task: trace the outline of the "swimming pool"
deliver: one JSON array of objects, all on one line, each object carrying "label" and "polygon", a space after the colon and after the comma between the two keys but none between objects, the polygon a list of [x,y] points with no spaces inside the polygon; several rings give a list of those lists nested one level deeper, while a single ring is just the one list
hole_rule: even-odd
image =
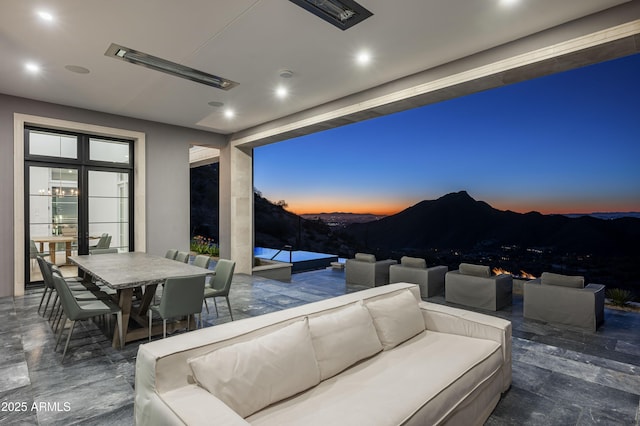
[{"label": "swimming pool", "polygon": [[263,259],[271,259],[283,262],[289,262],[293,264],[292,269],[292,273],[325,268],[330,266],[331,262],[338,262],[338,257],[337,255],[314,252],[298,250],[290,251],[283,250],[278,253],[279,249],[266,248],[260,247],[254,247],[254,256]]}]

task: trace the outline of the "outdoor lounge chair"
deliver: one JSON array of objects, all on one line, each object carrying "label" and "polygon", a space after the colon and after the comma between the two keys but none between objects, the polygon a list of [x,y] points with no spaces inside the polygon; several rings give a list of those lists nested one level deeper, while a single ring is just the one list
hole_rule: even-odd
[{"label": "outdoor lounge chair", "polygon": [[590,284],[584,287],[584,276],[570,276],[544,272],[540,278],[526,282],[523,286],[523,316],[527,319],[533,319],[583,328],[592,331],[596,331],[597,327],[604,322],[604,308],[605,286],[600,284]]},{"label": "outdoor lounge chair", "polygon": [[458,270],[447,272],[445,276],[445,301],[476,308],[496,311],[504,308],[512,304],[512,295],[513,279],[510,274],[504,274],[492,276],[489,266],[477,265],[461,263]]},{"label": "outdoor lounge chair", "polygon": [[389,266],[389,279],[390,283],[395,283],[404,282],[417,284],[419,285],[422,298],[432,297],[441,293],[444,291],[445,276],[449,267],[441,265],[427,268],[425,259],[402,256],[400,264]]},{"label": "outdoor lounge chair", "polygon": [[355,253],[355,259],[347,259],[345,266],[345,270],[346,284],[352,284],[363,285],[373,287],[389,284],[389,266],[398,263],[391,259],[377,261],[374,254]]}]

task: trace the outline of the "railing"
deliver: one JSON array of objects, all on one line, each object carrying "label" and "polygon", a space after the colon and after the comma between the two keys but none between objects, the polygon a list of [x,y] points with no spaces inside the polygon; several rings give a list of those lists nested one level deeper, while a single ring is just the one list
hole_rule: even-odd
[{"label": "railing", "polygon": [[292,263],[292,246],[290,245],[285,245],[275,253],[270,259],[270,260],[274,260],[283,250],[289,251],[289,263]]}]

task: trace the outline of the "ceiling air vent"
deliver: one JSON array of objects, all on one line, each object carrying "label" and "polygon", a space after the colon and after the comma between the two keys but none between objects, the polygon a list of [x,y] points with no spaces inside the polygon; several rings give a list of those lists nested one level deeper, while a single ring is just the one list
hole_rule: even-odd
[{"label": "ceiling air vent", "polygon": [[176,76],[202,84],[224,90],[228,90],[238,85],[238,83],[173,62],[151,55],[112,43],[105,53],[105,56],[111,57]]},{"label": "ceiling air vent", "polygon": [[374,14],[353,0],[289,0],[294,3],[335,26],[343,30],[345,30],[355,25]]}]

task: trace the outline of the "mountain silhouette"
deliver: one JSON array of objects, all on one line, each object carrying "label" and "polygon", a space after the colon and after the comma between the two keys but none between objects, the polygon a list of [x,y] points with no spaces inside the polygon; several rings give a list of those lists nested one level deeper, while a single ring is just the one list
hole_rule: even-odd
[{"label": "mountain silhouette", "polygon": [[440,249],[478,249],[484,246],[516,245],[523,247],[552,247],[557,250],[576,253],[613,254],[633,254],[640,253],[637,242],[640,235],[640,218],[624,218],[605,220],[587,216],[572,218],[561,215],[544,215],[534,211],[524,214],[499,210],[482,201],[476,201],[465,191],[448,194],[436,200],[425,200],[394,215],[372,222],[350,225],[346,231],[360,246],[395,251],[409,250]]}]

